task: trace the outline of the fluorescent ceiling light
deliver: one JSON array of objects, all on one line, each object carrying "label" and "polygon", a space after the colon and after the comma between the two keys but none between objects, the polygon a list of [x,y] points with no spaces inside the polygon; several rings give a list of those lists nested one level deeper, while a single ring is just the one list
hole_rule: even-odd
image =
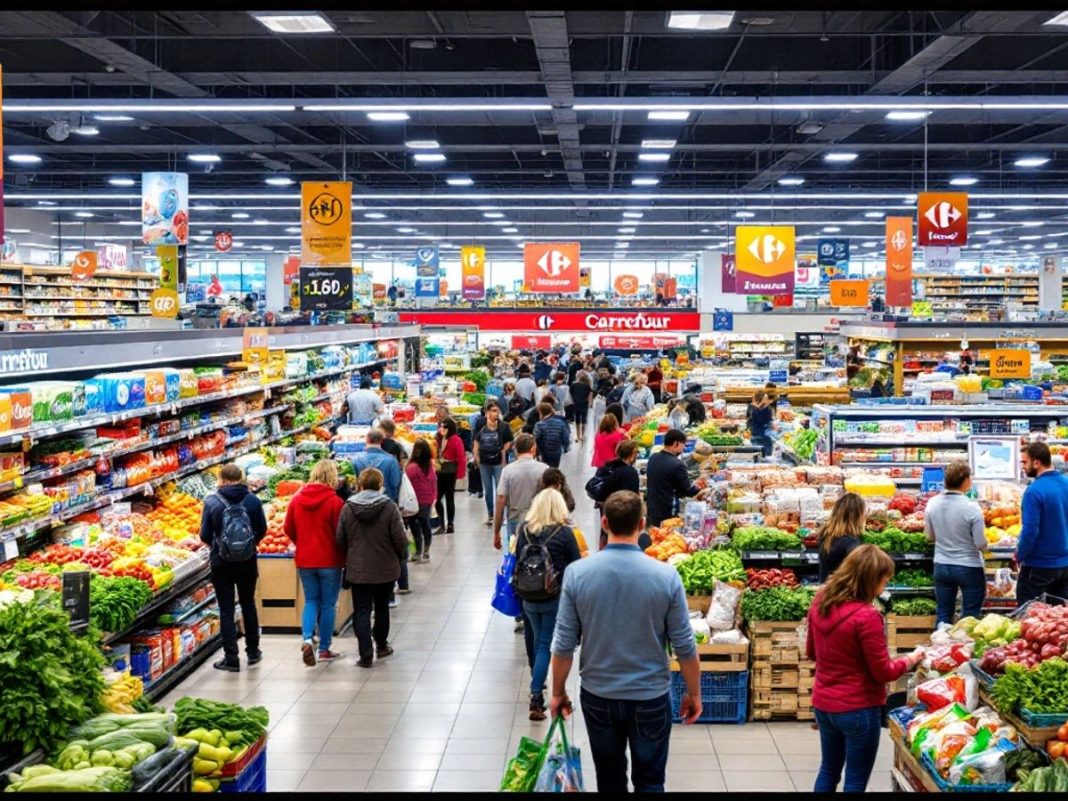
[{"label": "fluorescent ceiling light", "polygon": [[651,177],[634,177],[631,182],[633,186],[655,186],[659,184],[660,180],[659,178]]},{"label": "fluorescent ceiling light", "polygon": [[367,116],[369,120],[379,122],[398,122],[410,120],[410,115],[405,112],[380,112],[368,112]]},{"label": "fluorescent ceiling light", "polygon": [[186,157],[189,161],[197,163],[217,163],[221,161],[221,157],[215,154],[205,153],[191,153]]},{"label": "fluorescent ceiling light", "polygon": [[269,221],[265,219],[258,219],[254,221],[253,220],[253,224],[258,226],[267,225],[269,224]]},{"label": "fluorescent ceiling light", "polygon": [[1023,249],[1028,250],[1033,249],[1034,247],[1034,245],[1028,244],[1023,246]]},{"label": "fluorescent ceiling light", "polygon": [[653,152],[647,153],[640,153],[638,157],[639,161],[656,162],[666,162],[670,160],[671,154],[667,153]]},{"label": "fluorescent ceiling light", "polygon": [[109,184],[113,186],[126,187],[134,186],[136,182],[133,178],[114,177],[109,179]]},{"label": "fluorescent ceiling light", "polygon": [[197,203],[193,204],[193,209],[204,210],[216,210],[220,208],[213,204],[207,203]]},{"label": "fluorescent ceiling light", "polygon": [[691,30],[725,30],[731,25],[735,11],[696,12],[686,11],[671,11],[668,16],[667,28]]},{"label": "fluorescent ceiling light", "polygon": [[410,140],[405,142],[406,147],[413,149],[438,149],[440,146],[437,140]]},{"label": "fluorescent ceiling light", "polygon": [[82,125],[70,128],[70,132],[78,135],[87,136],[94,136],[99,135],[100,131],[98,127],[90,125]]},{"label": "fluorescent ceiling light", "polygon": [[636,228],[627,226],[629,227],[622,227],[618,228],[618,233],[625,234],[630,234],[635,232]]},{"label": "fluorescent ceiling light", "polygon": [[364,215],[365,218],[372,219],[385,219],[387,215],[383,213],[377,212],[366,212]]},{"label": "fluorescent ceiling light", "polygon": [[1044,22],[1043,25],[1051,25],[1068,26],[1068,11],[1064,11]]},{"label": "fluorescent ceiling light", "polygon": [[42,160],[40,156],[29,154],[13,154],[8,157],[10,162],[20,164],[36,164],[41,163]]},{"label": "fluorescent ceiling light", "polygon": [[1057,243],[1051,242],[1052,243],[1048,243],[1043,246],[1044,248],[1049,249],[1055,248],[1058,246]]},{"label": "fluorescent ceiling light", "polygon": [[885,118],[890,121],[916,121],[924,119],[929,115],[930,111],[918,110],[898,110],[887,113]]},{"label": "fluorescent ceiling light", "polygon": [[746,219],[753,218],[755,215],[755,213],[750,211],[739,211],[734,214],[735,218]]},{"label": "fluorescent ceiling light", "polygon": [[1037,167],[1045,165],[1051,160],[1047,157],[1027,157],[1018,159],[1014,162],[1014,166],[1021,167]]},{"label": "fluorescent ceiling light", "polygon": [[398,227],[396,230],[400,233],[408,234],[413,233],[417,230],[411,227]]},{"label": "fluorescent ceiling light", "polygon": [[1042,227],[1046,224],[1041,221],[1027,221],[1019,224],[1025,227]]},{"label": "fluorescent ceiling light", "polygon": [[622,217],[629,219],[640,219],[644,216],[642,212],[623,212]]},{"label": "fluorescent ceiling light", "polygon": [[799,186],[805,183],[805,179],[801,177],[783,177],[778,180],[778,184],[785,186]]},{"label": "fluorescent ceiling light", "polygon": [[649,111],[647,119],[651,121],[685,121],[689,119],[690,111],[670,111],[661,110],[657,111]]},{"label": "fluorescent ceiling light", "polygon": [[1032,241],[1042,239],[1042,235],[1022,235],[1018,237],[1021,241]]},{"label": "fluorescent ceiling light", "polygon": [[507,233],[518,233],[519,228],[513,227],[505,227],[507,228],[502,228],[502,232]]},{"label": "fluorescent ceiling light", "polygon": [[991,229],[984,229],[982,230],[978,230],[974,231],[974,235],[985,236],[991,235],[995,232]]},{"label": "fluorescent ceiling light", "polygon": [[978,183],[978,178],[964,176],[966,177],[956,177],[951,179],[949,183],[954,186],[971,186]]},{"label": "fluorescent ceiling light", "polygon": [[416,153],[413,157],[414,161],[425,163],[438,163],[446,161],[446,156],[441,153]]},{"label": "fluorescent ceiling light", "polygon": [[91,218],[95,215],[91,212],[80,211],[75,213],[75,216],[81,218]]},{"label": "fluorescent ceiling light", "polygon": [[512,224],[506,220],[495,220],[490,222],[491,225],[500,226],[509,226]]},{"label": "fluorescent ceiling light", "polygon": [[866,242],[862,244],[862,247],[867,248],[873,248],[877,247],[878,243],[876,242]]},{"label": "fluorescent ceiling light", "polygon": [[96,121],[104,121],[108,122],[113,121],[131,121],[135,118],[127,115],[120,115],[98,114],[93,116]]},{"label": "fluorescent ceiling light", "polygon": [[298,234],[302,231],[301,227],[296,226],[286,227],[285,230],[286,233],[294,234]]},{"label": "fluorescent ceiling light", "polygon": [[878,211],[872,211],[864,213],[864,217],[871,219],[880,219],[885,217],[885,213]]},{"label": "fluorescent ceiling light", "polygon": [[846,163],[854,161],[858,156],[858,154],[851,152],[845,152],[839,151],[827,153],[824,157],[824,160],[828,162],[841,163]]},{"label": "fluorescent ceiling light", "polygon": [[270,177],[265,179],[265,183],[272,186],[289,186],[294,183],[291,178],[283,177]]},{"label": "fluorescent ceiling light", "polygon": [[56,204],[55,202],[47,200],[39,200],[36,205],[43,206],[55,206]]},{"label": "fluorescent ceiling light", "polygon": [[300,13],[250,12],[255,19],[273,32],[285,34],[303,34],[330,33],[336,30],[327,19],[318,13]]},{"label": "fluorescent ceiling light", "polygon": [[672,139],[647,139],[641,141],[641,147],[647,149],[670,149],[676,146],[678,140]]},{"label": "fluorescent ceiling light", "polygon": [[828,233],[839,233],[841,230],[841,228],[836,226],[827,226],[822,229],[823,232]]},{"label": "fluorescent ceiling light", "polygon": [[976,215],[976,218],[981,220],[992,219],[996,217],[995,213],[991,212],[981,212]]},{"label": "fluorescent ceiling light", "polygon": [[505,216],[502,212],[484,212],[483,217],[490,219],[499,219]]},{"label": "fluorescent ceiling light", "polygon": [[446,183],[450,186],[462,187],[474,185],[473,179],[466,177],[454,177],[446,179]]},{"label": "fluorescent ceiling light", "polygon": [[236,212],[231,215],[233,219],[247,219],[251,216],[247,213],[241,212]]}]

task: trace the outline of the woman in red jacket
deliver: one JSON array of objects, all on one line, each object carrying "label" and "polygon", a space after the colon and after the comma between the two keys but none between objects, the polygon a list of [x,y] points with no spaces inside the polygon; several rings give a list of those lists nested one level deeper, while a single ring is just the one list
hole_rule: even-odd
[{"label": "woman in red jacket", "polygon": [[807,655],[816,665],[812,702],[820,733],[822,761],[813,792],[835,792],[845,766],[844,792],[864,792],[874,765],[881,735],[882,710],[886,700],[886,684],[899,678],[923,659],[923,649],[918,649],[906,657],[891,660],[881,614],[872,604],[894,574],[894,563],[887,554],[874,545],[860,545],[849,554],[814,599],[808,614]]},{"label": "woman in red jacket", "polygon": [[412,517],[410,525],[416,545],[416,554],[413,561],[417,563],[429,562],[432,534],[430,524],[430,511],[437,498],[437,477],[433,466],[430,446],[424,439],[417,439],[413,445],[410,460],[405,470],[414,490],[419,506],[419,512]]},{"label": "woman in red jacket", "polygon": [[617,444],[628,437],[620,427],[618,418],[608,411],[602,418],[599,424],[598,431],[595,435],[592,462],[593,467],[598,468],[616,458],[616,448]]},{"label": "woman in red jacket", "polygon": [[455,506],[454,495],[457,481],[462,480],[466,473],[466,452],[463,442],[458,435],[455,421],[449,416],[439,422],[436,441],[438,458],[437,479],[438,495],[435,508],[439,521],[439,527],[435,534],[454,533]]},{"label": "woman in red jacket", "polygon": [[303,588],[305,600],[302,616],[302,655],[305,666],[315,666],[316,660],[312,640],[313,632],[317,627],[319,637],[318,661],[332,661],[344,655],[330,650],[334,629],[336,608],[341,587],[344,555],[336,543],[336,531],[344,503],[338,495],[339,473],[335,461],[321,460],[313,467],[309,482],[292,497],[287,509],[284,524],[284,532],[296,546],[295,562]]}]

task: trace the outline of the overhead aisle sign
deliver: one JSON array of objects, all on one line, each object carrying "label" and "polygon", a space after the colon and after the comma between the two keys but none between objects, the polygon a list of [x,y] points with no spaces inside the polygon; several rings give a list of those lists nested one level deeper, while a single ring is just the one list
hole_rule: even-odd
[{"label": "overhead aisle sign", "polygon": [[913,302],[912,281],[912,262],[913,254],[912,217],[886,217],[886,239],[885,246],[886,258],[885,301],[887,306],[900,307],[910,306]]},{"label": "overhead aisle sign", "polygon": [[920,246],[962,246],[967,244],[968,210],[968,194],[961,192],[926,192],[918,194],[918,209],[919,233],[918,242]]},{"label": "overhead aisle sign", "polygon": [[795,252],[795,230],[793,226],[739,226],[736,230],[736,283],[735,290],[736,294],[777,295],[792,295],[794,286]]},{"label": "overhead aisle sign", "polygon": [[569,243],[526,243],[524,247],[524,286],[526,291],[532,293],[573,293],[579,291],[580,245],[576,242]]},{"label": "overhead aisle sign", "polygon": [[349,267],[351,263],[352,216],[351,212],[352,182],[301,182],[301,199],[302,209],[301,226],[302,242],[301,259],[303,267],[322,266]]},{"label": "overhead aisle sign", "polygon": [[441,294],[440,271],[440,257],[438,245],[419,246],[415,253],[416,285],[416,298],[438,298]]}]

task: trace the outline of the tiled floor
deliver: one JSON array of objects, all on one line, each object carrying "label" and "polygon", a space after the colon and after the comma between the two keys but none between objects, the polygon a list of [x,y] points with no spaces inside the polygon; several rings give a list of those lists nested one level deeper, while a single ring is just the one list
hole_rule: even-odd
[{"label": "tiled floor", "polygon": [[[264,662],[235,674],[217,672],[207,663],[163,701],[167,705],[186,694],[268,707],[271,718],[268,758],[269,791],[452,790],[495,790],[521,736],[543,737],[548,725],[527,720],[528,674],[522,636],[513,632],[513,621],[493,611],[489,605],[500,556],[492,544],[483,501],[463,492],[457,496],[457,533],[435,539],[430,565],[410,565],[412,594],[400,597],[400,607],[393,610],[391,642],[397,652],[368,671],[354,666],[356,648],[351,632],[334,646],[347,654],[339,662],[308,668],[302,664],[297,635],[269,635],[263,639]],[[669,790],[747,791],[811,791],[819,761],[818,736],[807,723],[675,726],[672,735],[666,782]],[[576,520],[596,549],[596,517],[582,490],[588,473],[589,444],[565,456],[564,466],[577,501]],[[883,742],[869,790],[890,790],[891,744]],[[573,739],[582,749],[587,790],[597,787],[581,715],[575,713]],[[577,699],[577,660],[570,694]]]}]

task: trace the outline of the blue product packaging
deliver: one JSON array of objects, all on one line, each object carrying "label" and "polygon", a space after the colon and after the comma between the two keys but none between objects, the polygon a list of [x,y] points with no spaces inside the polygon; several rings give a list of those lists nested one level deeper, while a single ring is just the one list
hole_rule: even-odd
[{"label": "blue product packaging", "polygon": [[381,386],[386,389],[397,390],[404,389],[403,380],[399,373],[386,371],[383,375],[381,381]]},{"label": "blue product packaging", "polygon": [[162,370],[165,380],[166,402],[171,403],[177,402],[181,396],[181,376],[179,371],[174,368],[165,368]]},{"label": "blue product packaging", "polygon": [[98,414],[104,410],[103,401],[103,391],[100,382],[98,378],[87,379],[83,384],[85,399],[85,404],[84,415],[90,415]]}]

